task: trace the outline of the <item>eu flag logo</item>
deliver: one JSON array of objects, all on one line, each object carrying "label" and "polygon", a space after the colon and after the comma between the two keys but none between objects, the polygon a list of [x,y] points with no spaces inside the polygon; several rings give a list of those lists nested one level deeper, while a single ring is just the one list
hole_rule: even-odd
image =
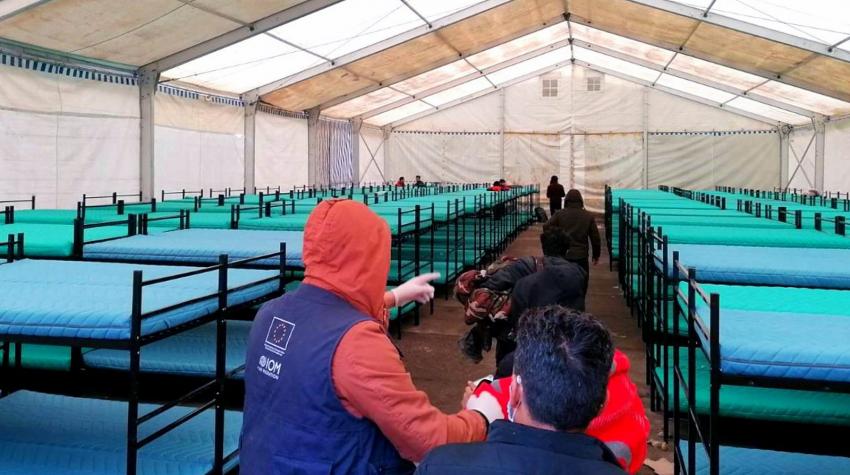
[{"label": "eu flag logo", "polygon": [[295,326],[293,323],[292,323],[274,316],[272,322],[268,330],[265,342],[269,350],[279,352],[286,351],[290,339]]}]

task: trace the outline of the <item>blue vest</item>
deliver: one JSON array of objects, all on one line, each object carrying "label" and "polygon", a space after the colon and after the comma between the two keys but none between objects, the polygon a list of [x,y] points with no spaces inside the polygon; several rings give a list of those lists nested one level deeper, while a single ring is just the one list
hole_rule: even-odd
[{"label": "blue vest", "polygon": [[245,401],[240,460],[240,473],[244,475],[408,474],[413,472],[413,464],[402,459],[396,449],[372,421],[353,417],[342,405],[335,391],[331,374],[333,356],[340,341],[352,326],[369,318],[336,295],[314,286],[301,285],[298,289],[264,305],[258,313],[250,333],[245,372]]}]

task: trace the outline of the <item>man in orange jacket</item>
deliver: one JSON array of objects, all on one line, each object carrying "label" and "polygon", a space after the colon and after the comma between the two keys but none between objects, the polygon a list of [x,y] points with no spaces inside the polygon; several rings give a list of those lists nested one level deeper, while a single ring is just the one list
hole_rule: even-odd
[{"label": "man in orange jacket", "polygon": [[245,406],[240,461],[242,475],[281,473],[325,474],[410,473],[415,469],[409,461],[420,461],[432,448],[449,443],[479,441],[486,437],[488,420],[477,410],[465,410],[448,416],[433,406],[425,393],[416,389],[396,348],[387,336],[387,308],[415,301],[423,303],[433,298],[434,289],[427,283],[437,275],[431,274],[418,277],[389,292],[385,291],[390,265],[391,235],[387,223],[361,203],[349,200],[331,200],[320,203],[306,222],[302,257],[307,271],[301,287],[264,305],[257,315],[249,338],[245,382]]}]

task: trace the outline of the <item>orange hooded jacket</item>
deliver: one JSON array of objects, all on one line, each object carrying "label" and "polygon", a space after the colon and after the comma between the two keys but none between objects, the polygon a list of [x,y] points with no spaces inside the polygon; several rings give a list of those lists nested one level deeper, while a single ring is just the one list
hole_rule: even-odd
[{"label": "orange hooded jacket", "polygon": [[472,411],[462,411],[453,415],[446,415],[432,405],[424,392],[417,390],[401,359],[400,354],[387,335],[387,314],[384,297],[390,264],[391,235],[387,223],[361,203],[349,200],[322,201],[309,217],[304,230],[303,260],[306,268],[304,283],[325,289],[344,299],[374,320],[356,324],[347,332],[338,345],[332,361],[332,378],[337,395],[344,406],[353,416],[373,421],[406,459],[419,462],[432,448],[449,443],[481,441],[486,437],[487,423],[480,414]]}]

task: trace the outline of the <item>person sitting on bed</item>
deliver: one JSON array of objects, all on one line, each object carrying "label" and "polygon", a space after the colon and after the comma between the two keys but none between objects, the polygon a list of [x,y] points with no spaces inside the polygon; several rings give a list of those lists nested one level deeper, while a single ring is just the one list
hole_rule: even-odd
[{"label": "person sitting on bed", "polygon": [[[624,475],[617,456],[601,441],[587,434],[587,428],[603,408],[614,351],[610,336],[604,326],[590,315],[557,306],[528,311],[520,320],[518,331],[518,345],[514,374],[507,397],[507,412],[511,422],[498,420],[492,424],[486,443],[451,444],[433,450],[418,467],[417,474],[425,475],[514,474]],[[490,407],[476,406],[488,413],[502,414],[501,405],[493,398],[471,396],[470,403],[483,399],[491,402]]]},{"label": "person sitting on bed", "polygon": [[304,283],[296,290],[265,304],[256,316],[249,336],[245,380],[245,400],[240,461],[242,475],[265,475],[277,473],[326,474],[413,473],[414,465],[431,449],[445,443],[479,441],[485,438],[489,421],[473,408],[448,415],[433,406],[425,393],[416,389],[399,353],[387,335],[387,307],[400,307],[413,301],[424,303],[433,298],[434,288],[428,283],[440,274],[421,275],[386,293],[385,289],[390,267],[391,236],[387,222],[356,200],[331,200],[320,203],[308,218],[304,232],[303,259],[306,269]]}]

